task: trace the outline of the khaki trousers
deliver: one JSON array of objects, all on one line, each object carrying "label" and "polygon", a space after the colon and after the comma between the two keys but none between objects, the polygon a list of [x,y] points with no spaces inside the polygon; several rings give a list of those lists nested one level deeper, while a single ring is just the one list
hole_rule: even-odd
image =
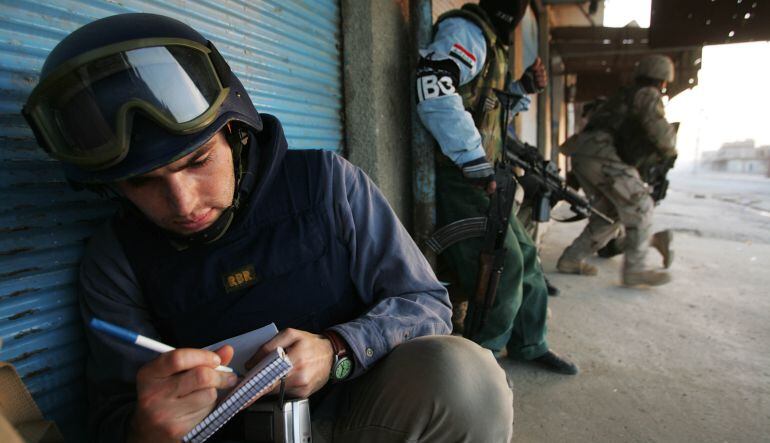
[{"label": "khaki trousers", "polygon": [[513,429],[513,395],[505,374],[489,351],[466,339],[454,336],[432,336],[418,338],[400,345],[368,372],[353,380],[332,386],[341,397],[334,420],[312,418],[313,443],[443,442],[481,442],[490,443],[511,441]]},{"label": "khaki trousers", "polygon": [[641,179],[637,170],[625,163],[618,157],[610,135],[603,132],[598,131],[580,134],[579,141],[581,145],[580,149],[572,158],[573,171],[593,206],[618,221],[612,225],[595,215],[591,216],[584,230],[562,254],[562,259],[573,261],[581,261],[594,253],[616,237],[621,227],[625,227],[624,254],[624,272],[639,272],[646,269],[645,260],[649,246],[651,232],[654,203],[645,184]]}]

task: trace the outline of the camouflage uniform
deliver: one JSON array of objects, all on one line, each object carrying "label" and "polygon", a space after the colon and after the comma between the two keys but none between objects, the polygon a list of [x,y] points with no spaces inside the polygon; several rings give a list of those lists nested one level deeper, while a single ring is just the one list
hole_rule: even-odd
[{"label": "camouflage uniform", "polygon": [[[581,262],[617,235],[621,225],[625,228],[625,248],[624,274],[645,271],[645,259],[651,234],[652,214],[654,205],[647,186],[641,178],[634,162],[625,156],[622,160],[613,135],[606,129],[592,125],[595,115],[586,127],[590,129],[578,135],[566,150],[572,157],[573,172],[595,207],[619,221],[610,224],[596,216],[592,216],[584,230],[563,253],[559,261]],[[652,86],[637,88],[631,92],[633,97],[628,111],[642,133],[635,135],[635,139],[643,139],[651,148],[649,155],[667,156],[675,154],[675,143],[676,131],[666,120],[660,91]],[[625,111],[616,109],[610,101],[604,113],[614,115],[625,115]],[[614,106],[622,106],[622,100],[616,100]]]}]

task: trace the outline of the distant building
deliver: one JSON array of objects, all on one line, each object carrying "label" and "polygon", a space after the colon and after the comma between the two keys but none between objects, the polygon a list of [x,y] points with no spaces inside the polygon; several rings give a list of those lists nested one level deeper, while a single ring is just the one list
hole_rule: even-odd
[{"label": "distant building", "polygon": [[716,151],[704,152],[701,158],[701,163],[705,169],[709,169],[713,171],[722,172],[758,174],[770,174],[770,145],[756,147],[754,139],[746,139],[748,140],[725,143]]}]

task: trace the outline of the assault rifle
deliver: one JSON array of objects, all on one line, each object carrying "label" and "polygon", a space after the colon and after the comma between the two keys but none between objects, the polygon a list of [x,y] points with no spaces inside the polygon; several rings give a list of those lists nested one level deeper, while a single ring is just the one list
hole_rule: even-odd
[{"label": "assault rifle", "polygon": [[[566,201],[577,216],[563,221],[572,221],[588,217],[592,212],[609,223],[614,223],[613,219],[592,207],[589,202],[567,186],[554,163],[543,159],[537,148],[522,142],[509,134],[504,145],[504,164],[509,167],[517,166],[525,171],[525,175],[517,180],[529,194],[537,196],[536,203],[533,213],[535,221],[542,222],[550,219],[550,207],[561,200]],[[487,217],[469,218],[453,222],[437,230],[425,243],[437,256],[451,246],[461,241],[484,236],[488,232],[491,209]],[[509,111],[521,97],[500,91],[495,91],[503,104],[511,107],[505,109],[505,122]],[[501,161],[496,169],[496,178],[502,176]],[[516,189],[509,189],[510,193]]]},{"label": "assault rifle", "polygon": [[[662,152],[654,147],[650,148],[651,153],[642,159],[636,167],[643,181],[647,183],[651,189],[650,194],[657,206],[666,196],[669,183],[667,176],[668,172],[673,168],[677,157],[676,151],[671,152]],[[680,122],[674,122],[670,124],[678,134]]]},{"label": "assault rifle", "polygon": [[[497,186],[495,192],[490,198],[490,203],[484,225],[482,249],[480,253],[478,274],[473,306],[470,311],[471,317],[464,332],[465,337],[473,339],[485,325],[487,313],[494,301],[502,274],[507,250],[504,245],[509,223],[515,201],[516,183],[510,161],[507,155],[503,155],[501,159],[496,161],[494,179]],[[510,111],[523,96],[495,91],[503,108],[503,127],[507,127]]]},{"label": "assault rifle", "polygon": [[[467,239],[483,237],[483,243],[479,259],[479,269],[475,294],[473,296],[473,309],[469,312],[471,316],[464,331],[464,336],[472,339],[484,325],[489,307],[493,304],[502,273],[507,250],[504,246],[505,239],[515,199],[516,183],[509,157],[505,155],[495,163],[494,179],[497,185],[495,193],[491,197],[486,217],[469,218],[457,221],[438,229],[425,243],[437,256],[450,246]],[[507,127],[510,111],[523,96],[495,91],[503,108],[503,127]]]},{"label": "assault rifle", "polygon": [[487,313],[494,301],[502,274],[507,250],[504,245],[515,198],[516,182],[510,167],[505,161],[498,161],[495,166],[495,179],[497,186],[495,193],[491,197],[487,216],[484,220],[483,243],[479,258],[479,267],[476,288],[473,298],[474,304],[470,311],[471,315],[468,325],[464,332],[465,337],[472,339],[485,324]]},{"label": "assault rifle", "polygon": [[645,180],[652,189],[650,194],[657,206],[666,196],[669,183],[667,176],[668,171],[673,168],[677,156],[672,156],[656,164],[649,166],[643,175]]},{"label": "assault rifle", "polygon": [[[509,220],[512,215],[517,181],[514,176],[513,167],[518,166],[529,172],[532,181],[549,194],[548,199],[555,198],[569,202],[574,211],[585,217],[592,211],[609,222],[614,223],[612,219],[592,208],[588,202],[567,187],[559,175],[556,167],[553,163],[543,161],[536,149],[520,142],[512,143],[515,138],[509,138],[503,145],[503,156],[495,165],[496,192],[490,197],[490,203],[486,217],[476,217],[456,221],[439,229],[426,241],[426,245],[437,255],[458,242],[473,238],[483,237],[483,244],[480,256],[479,269],[470,320],[463,336],[472,339],[484,325],[489,307],[493,304],[503,269],[506,250],[504,246]],[[503,108],[502,126],[507,129],[510,113],[522,96],[501,91],[494,90]],[[550,204],[539,210],[541,220],[545,214],[550,214]],[[537,159],[526,154],[537,153]]]},{"label": "assault rifle", "polygon": [[519,140],[514,136],[510,135],[506,137],[505,152],[512,164],[524,170],[525,174],[517,180],[524,188],[526,193],[533,197],[534,205],[532,213],[533,220],[537,222],[546,222],[551,218],[550,213],[552,206],[562,200],[568,203],[576,216],[565,220],[556,220],[566,222],[587,218],[593,213],[609,223],[614,223],[613,219],[592,207],[590,203],[567,186],[564,179],[559,174],[559,170],[555,163],[551,161],[544,160],[537,148]]}]

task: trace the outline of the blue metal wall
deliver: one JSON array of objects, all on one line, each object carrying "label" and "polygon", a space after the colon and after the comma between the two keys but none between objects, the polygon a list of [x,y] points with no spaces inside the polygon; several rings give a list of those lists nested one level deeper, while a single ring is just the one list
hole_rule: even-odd
[{"label": "blue metal wall", "polygon": [[51,48],[69,32],[97,18],[125,12],[154,12],[183,20],[214,41],[246,87],[258,110],[276,115],[283,121],[290,147],[342,150],[342,116],[339,0],[288,1],[284,0],[110,1],[78,1],[0,0],[0,340],[0,360],[13,362],[45,414],[58,422],[70,439],[78,441],[85,405],[83,375],[85,349],[74,288],[78,262],[90,232],[110,214],[114,208],[84,192],[69,191],[56,164],[42,155],[18,111],[37,80],[37,74]]}]

